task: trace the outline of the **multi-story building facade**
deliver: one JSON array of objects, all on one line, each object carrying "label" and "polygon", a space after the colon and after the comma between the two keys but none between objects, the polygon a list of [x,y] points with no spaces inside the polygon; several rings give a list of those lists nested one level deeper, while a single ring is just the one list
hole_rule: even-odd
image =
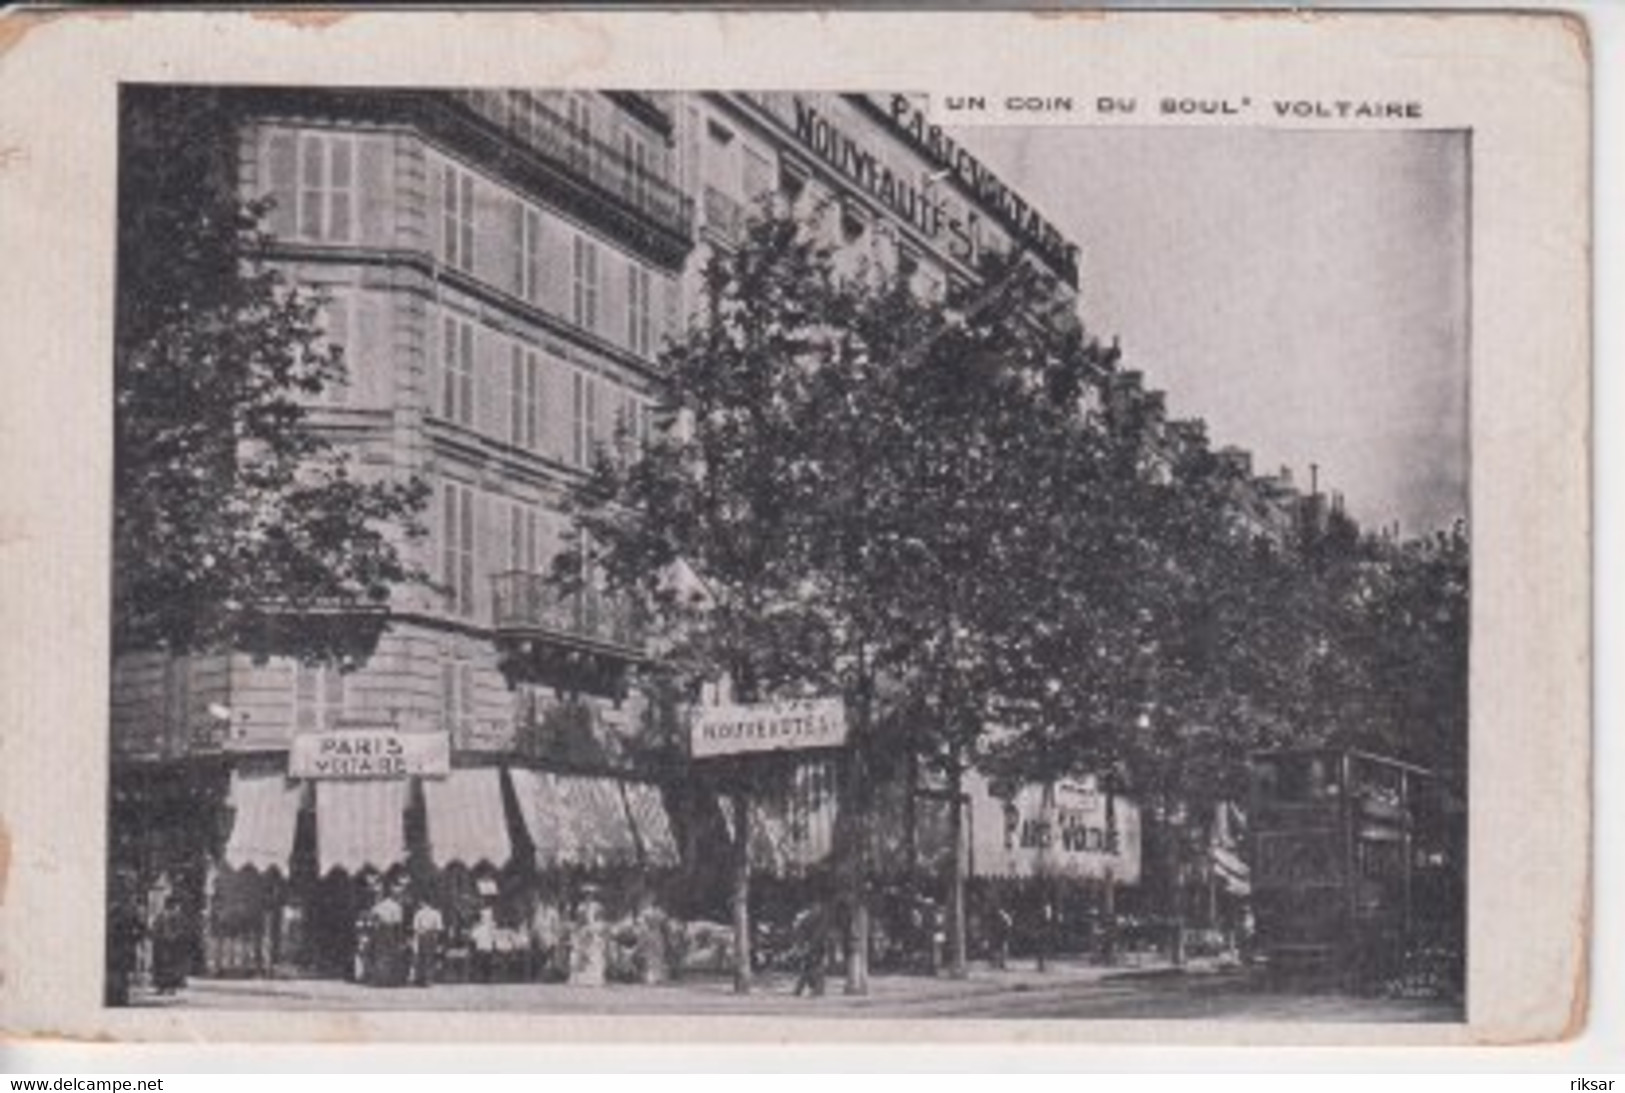
[{"label": "multi-story building facade", "polygon": [[[187,658],[129,655],[113,665],[113,864],[181,892],[202,915],[212,965],[261,969],[274,962],[343,967],[365,875],[456,873],[446,900],[477,899],[479,876],[517,893],[508,918],[550,884],[716,863],[698,844],[718,832],[685,817],[669,722],[636,681],[653,662],[636,617],[592,583],[567,596],[545,578],[559,557],[577,554],[564,503],[600,445],[646,438],[659,390],[658,352],[694,307],[707,254],[736,244],[752,212],[771,203],[815,220],[849,273],[905,274],[925,297],[977,282],[985,253],[1023,253],[1054,276],[1057,316],[1075,322],[1078,251],[981,162],[934,126],[907,95],[245,89],[227,93],[242,117],[238,157],[245,196],[270,196],[275,259],[290,279],[324,294],[327,337],[343,349],[348,382],[322,393],[311,424],[343,442],[365,473],[429,484],[428,535],[400,545],[434,583],[397,588],[378,647],[362,662],[317,664],[228,653]],[[1118,850],[1115,837],[1088,845],[1094,867],[1110,873]],[[796,782],[824,802],[833,779],[814,770]],[[826,854],[828,839],[790,854]]]}]

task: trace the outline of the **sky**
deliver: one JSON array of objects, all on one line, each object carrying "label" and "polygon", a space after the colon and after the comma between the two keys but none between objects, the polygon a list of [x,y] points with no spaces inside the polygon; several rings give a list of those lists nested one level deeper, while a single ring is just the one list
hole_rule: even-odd
[{"label": "sky", "polygon": [[1124,367],[1144,371],[1148,386],[1167,390],[1170,417],[1204,417],[1213,446],[1236,445],[1253,451],[1255,474],[1288,468],[1305,491],[1315,462],[1321,490],[1343,492],[1349,512],[1368,529],[1398,522],[1407,536],[1446,526],[1466,512],[1468,361],[1467,205],[1468,146],[1465,132],[1365,132],[1227,128],[1049,127],[960,129],[954,135],[1081,247],[1081,313],[1086,326],[1102,339],[1121,338]]}]

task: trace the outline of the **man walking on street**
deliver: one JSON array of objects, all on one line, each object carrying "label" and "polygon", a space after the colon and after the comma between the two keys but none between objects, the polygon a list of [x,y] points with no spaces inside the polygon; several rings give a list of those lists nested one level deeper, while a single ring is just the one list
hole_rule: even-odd
[{"label": "man walking on street", "polygon": [[798,952],[799,973],[794,992],[799,998],[805,990],[815,997],[824,996],[826,983],[828,936],[828,917],[822,900],[815,902],[798,915],[793,926]]}]

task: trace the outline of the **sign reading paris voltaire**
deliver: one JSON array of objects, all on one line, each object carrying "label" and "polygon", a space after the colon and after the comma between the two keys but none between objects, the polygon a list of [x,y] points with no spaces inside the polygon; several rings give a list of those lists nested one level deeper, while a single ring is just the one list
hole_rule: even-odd
[{"label": "sign reading paris voltaire", "polygon": [[694,714],[692,733],[692,757],[697,758],[746,753],[838,747],[846,742],[847,726],[843,704],[838,698],[753,704],[731,704],[699,707]]},{"label": "sign reading paris voltaire", "polygon": [[[807,101],[794,97],[794,136],[823,160],[855,182],[894,213],[932,238],[946,238],[949,252],[962,262],[973,263],[980,248],[979,214],[972,209],[958,210],[928,181],[915,185]],[[951,173],[1004,228],[1043,259],[1069,286],[1077,287],[1077,250],[1055,227],[971,155],[958,147],[934,125],[927,127],[918,114],[906,118],[894,100],[890,118],[919,151]],[[906,97],[897,97],[912,112]]]}]

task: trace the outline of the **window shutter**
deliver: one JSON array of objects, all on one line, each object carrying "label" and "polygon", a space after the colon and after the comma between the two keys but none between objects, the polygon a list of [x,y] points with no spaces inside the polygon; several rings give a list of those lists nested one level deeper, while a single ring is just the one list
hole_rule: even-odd
[{"label": "window shutter", "polygon": [[524,352],[524,388],[523,392],[525,437],[524,442],[526,448],[534,452],[540,451],[542,444],[542,394],[541,359],[533,349]]},{"label": "window shutter", "polygon": [[457,713],[460,721],[465,727],[473,723],[477,710],[473,666],[468,660],[459,660],[457,664],[459,707]]},{"label": "window shutter", "polygon": [[508,221],[504,234],[511,243],[509,254],[511,265],[507,272],[507,284],[510,292],[522,299],[528,298],[527,273],[527,259],[529,252],[527,229],[527,207],[523,201],[513,199],[508,202]]},{"label": "window shutter", "polygon": [[573,452],[572,382],[573,370],[556,358],[543,355],[542,360],[542,395],[545,418],[545,450],[548,455],[561,462],[569,462]]},{"label": "window shutter", "polygon": [[300,157],[299,234],[308,239],[323,239],[323,200],[326,175],[326,143],[322,137],[314,134],[304,134],[300,142]]},{"label": "window shutter", "polygon": [[476,427],[482,434],[499,438],[503,436],[505,424],[500,389],[504,385],[507,362],[504,358],[503,350],[507,340],[493,331],[483,328],[477,332],[477,355],[475,361],[475,385],[477,402],[475,409]]},{"label": "window shutter", "polygon": [[541,217],[537,210],[526,208],[524,212],[524,237],[525,245],[522,253],[526,266],[524,273],[524,296],[530,303],[541,304],[543,293],[542,251],[543,243]]},{"label": "window shutter", "polygon": [[344,675],[336,665],[326,665],[319,669],[322,692],[322,719],[324,728],[335,728],[344,711],[345,687]]},{"label": "window shutter", "polygon": [[516,446],[522,446],[524,437],[524,400],[522,396],[524,385],[524,353],[521,342],[515,339],[510,341],[508,360],[505,365],[507,380],[503,394],[507,420],[505,439]]},{"label": "window shutter", "polygon": [[441,224],[441,245],[440,256],[445,263],[454,267],[459,266],[459,253],[460,237],[457,214],[458,206],[458,173],[449,163],[442,163],[436,173],[440,181],[440,197],[439,220]]},{"label": "window shutter", "polygon": [[359,184],[356,191],[356,201],[361,241],[370,245],[386,246],[393,242],[392,225],[388,219],[394,207],[389,169],[392,152],[391,137],[364,137],[357,141],[359,156]]},{"label": "window shutter", "polygon": [[330,136],[328,140],[330,155],[328,187],[329,197],[327,239],[342,242],[351,240],[353,224],[352,219],[354,185],[355,181],[354,142],[350,137]]},{"label": "window shutter", "polygon": [[443,652],[441,664],[441,714],[444,731],[451,731],[455,729],[458,715],[458,704],[456,694],[458,684],[457,671],[457,663]]},{"label": "window shutter", "polygon": [[460,495],[458,537],[458,613],[466,617],[472,616],[475,612],[474,582],[475,578],[475,545],[476,523],[473,491],[468,487],[461,487],[458,491]]},{"label": "window shutter", "polygon": [[603,295],[600,301],[597,330],[618,344],[629,347],[633,344],[628,336],[628,314],[630,299],[628,277],[622,257],[617,253],[606,248],[598,248],[597,273]]},{"label": "window shutter", "polygon": [[331,378],[321,393],[321,400],[331,405],[343,405],[350,402],[357,383],[357,348],[352,316],[353,300],[350,292],[337,292],[332,294],[324,310],[324,329],[325,339],[335,352],[340,365],[339,374]]},{"label": "window shutter", "polygon": [[660,310],[662,319],[661,329],[655,330],[655,347],[658,348],[665,338],[677,336],[681,331],[681,293],[679,281],[672,277],[661,277],[662,306]]},{"label": "window shutter", "polygon": [[459,267],[471,273],[476,267],[475,236],[474,230],[475,218],[474,183],[473,177],[467,173],[458,171],[459,197],[458,215],[459,223]]},{"label": "window shutter", "polygon": [[314,731],[318,726],[317,704],[318,692],[314,669],[306,665],[295,662],[292,666],[293,684],[293,703],[295,711],[295,727],[298,732]]},{"label": "window shutter", "polygon": [[460,424],[471,427],[474,423],[473,416],[476,383],[475,364],[474,325],[470,322],[464,321],[458,324],[457,362],[458,366],[456,400],[457,420]]},{"label": "window shutter", "polygon": [[437,259],[443,259],[445,254],[444,209],[445,205],[443,165],[432,159],[426,159],[425,168],[428,184],[426,223],[430,253]]},{"label": "window shutter", "polygon": [[295,135],[286,131],[272,131],[266,141],[267,174],[269,185],[268,191],[274,202],[268,218],[268,226],[271,233],[280,237],[291,237],[295,230],[297,202],[297,153]]},{"label": "window shutter", "polygon": [[457,610],[459,521],[458,516],[458,489],[454,484],[445,483],[441,494],[443,498],[440,543],[440,566],[441,582],[445,589],[446,608],[454,614]]},{"label": "window shutter", "polygon": [[387,314],[388,300],[371,293],[362,293],[356,297],[352,323],[354,346],[348,354],[352,392],[355,401],[371,406],[388,405],[392,400],[389,388],[391,376],[386,364],[390,359],[387,346]]}]

